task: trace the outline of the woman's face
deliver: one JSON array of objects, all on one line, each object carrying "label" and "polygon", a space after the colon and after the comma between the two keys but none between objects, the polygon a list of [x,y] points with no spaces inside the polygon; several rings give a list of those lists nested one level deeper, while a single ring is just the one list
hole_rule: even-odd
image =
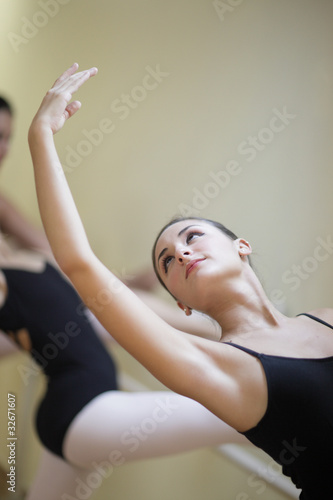
[{"label": "woman's face", "polygon": [[205,311],[207,298],[217,290],[214,285],[221,284],[221,278],[227,279],[240,272],[242,262],[239,255],[239,242],[244,240],[232,240],[216,227],[208,223],[190,219],[178,222],[168,227],[161,235],[156,245],[155,256],[157,270],[163,282],[169,291],[180,303],[198,310]]},{"label": "woman's face", "polygon": [[1,109],[0,112],[0,165],[7,154],[9,150],[10,145],[10,141],[12,130],[12,118],[10,113],[5,109]]}]

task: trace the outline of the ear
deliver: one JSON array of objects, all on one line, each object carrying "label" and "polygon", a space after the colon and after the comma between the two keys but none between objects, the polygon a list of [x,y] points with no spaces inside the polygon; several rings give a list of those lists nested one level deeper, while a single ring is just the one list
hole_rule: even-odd
[{"label": "ear", "polygon": [[190,316],[192,313],[192,309],[186,306],[185,306],[181,303],[177,301],[177,304],[179,308],[185,312],[186,316]]},{"label": "ear", "polygon": [[244,256],[250,255],[252,253],[252,249],[250,244],[244,239],[240,238],[234,241],[236,243],[238,248],[238,252],[241,257]]}]

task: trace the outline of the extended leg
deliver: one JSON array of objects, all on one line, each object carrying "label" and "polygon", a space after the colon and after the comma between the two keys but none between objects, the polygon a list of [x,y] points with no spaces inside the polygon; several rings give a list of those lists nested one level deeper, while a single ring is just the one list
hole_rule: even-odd
[{"label": "extended leg", "polygon": [[220,444],[233,442],[243,444],[249,443],[246,439],[199,404],[192,400],[168,391],[162,392],[129,393],[117,391],[112,391],[100,395],[87,405],[73,421],[67,433],[64,445],[64,454],[71,463],[81,467],[92,468],[92,464],[101,461],[107,461],[112,465],[117,466],[129,461],[173,454],[187,451],[206,446],[216,446]]},{"label": "extended leg", "polygon": [[87,474],[87,470],[83,470],[69,464],[56,455],[53,454],[47,450],[43,448],[37,472],[31,487],[25,500],[75,500],[79,498],[78,492],[85,487],[85,479]]}]

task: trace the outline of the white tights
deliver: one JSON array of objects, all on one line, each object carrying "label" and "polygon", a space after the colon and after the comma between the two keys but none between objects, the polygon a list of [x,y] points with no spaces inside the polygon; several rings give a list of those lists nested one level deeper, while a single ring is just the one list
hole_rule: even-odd
[{"label": "white tights", "polygon": [[67,462],[45,450],[42,454],[41,462],[27,500],[78,500],[77,489],[80,478],[85,479],[89,470],[93,472],[91,479],[97,481],[109,476],[114,468],[131,461],[179,453],[202,447],[209,447],[232,442],[246,444],[246,439],[195,401],[168,391],[129,393],[118,391],[110,391],[100,395],[90,402],[76,417],[71,424],[65,437],[63,449]]}]

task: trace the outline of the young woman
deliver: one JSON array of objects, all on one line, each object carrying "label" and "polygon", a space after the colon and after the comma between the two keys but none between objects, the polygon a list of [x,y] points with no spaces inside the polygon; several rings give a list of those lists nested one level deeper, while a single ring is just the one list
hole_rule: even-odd
[{"label": "young woman", "polygon": [[[39,367],[29,365],[21,373],[26,383],[42,371],[47,377],[47,387],[36,413],[36,429],[43,446],[40,464],[28,496],[28,500],[62,500],[77,497],[78,484],[89,482],[89,476],[101,479],[109,476],[114,468],[129,461],[182,452],[204,446],[213,446],[231,441],[240,442],[236,432],[195,401],[167,392],[126,393],[119,390],[116,367],[109,353],[97,336],[96,332],[105,340],[105,331],[92,315],[88,316],[80,298],[68,281],[46,256],[31,249],[36,247],[47,253],[49,246],[45,236],[37,230],[31,231],[29,224],[10,203],[0,204],[1,225],[15,240],[14,247],[0,231],[0,328],[4,333],[0,337],[0,356],[16,352],[19,346],[29,352]],[[0,156],[2,162],[9,148],[12,114],[0,99]],[[151,294],[138,290],[138,294],[169,321],[182,325],[176,315],[172,314],[168,306]],[[201,322],[201,327],[210,334],[208,323]],[[8,342],[7,335],[17,343]]]},{"label": "young woman", "polygon": [[326,309],[292,318],[285,317],[270,303],[248,261],[251,250],[250,243],[210,221],[193,219],[176,221],[162,230],[155,244],[153,260],[160,279],[188,316],[194,309],[207,313],[220,324],[224,336],[218,342],[192,336],[174,329],[160,319],[110,273],[92,252],[61,167],[52,137],[80,107],[79,101],[70,102],[72,95],[84,82],[97,73],[96,68],[77,73],[78,66],[74,64],[56,82],[46,95],[30,127],[29,142],[34,166],[38,200],[44,226],[55,257],[60,267],[70,279],[81,296],[116,340],[169,388],[198,401],[273,457],[301,490],[301,500],[328,498],[332,495],[331,462],[327,457],[333,444],[333,404],[328,392],[333,388],[333,310]]}]

